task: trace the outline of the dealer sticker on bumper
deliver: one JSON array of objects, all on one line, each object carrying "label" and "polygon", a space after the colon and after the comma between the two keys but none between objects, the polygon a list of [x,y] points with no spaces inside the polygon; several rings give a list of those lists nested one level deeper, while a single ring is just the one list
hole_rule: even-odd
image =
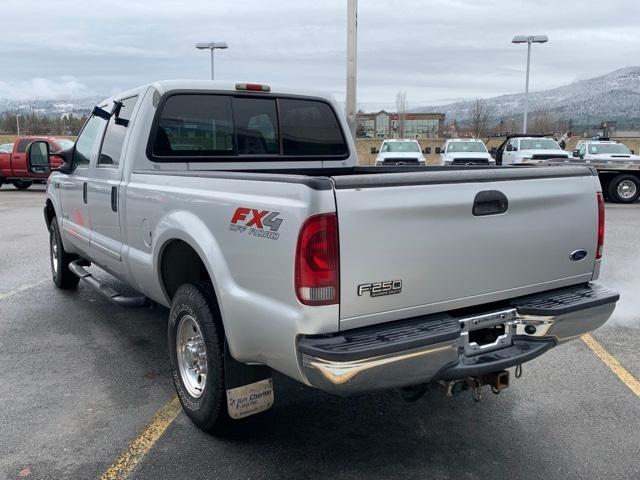
[{"label": "dealer sticker on bumper", "polygon": [[273,382],[271,378],[260,381],[239,387],[227,390],[227,396],[228,412],[231,418],[238,419],[253,415],[268,410],[274,403]]}]

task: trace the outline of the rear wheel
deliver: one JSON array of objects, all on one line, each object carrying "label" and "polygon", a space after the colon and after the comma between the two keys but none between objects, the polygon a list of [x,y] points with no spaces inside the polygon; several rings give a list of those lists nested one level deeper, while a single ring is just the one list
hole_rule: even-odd
[{"label": "rear wheel", "polygon": [[168,327],[168,343],[172,378],[179,398],[185,412],[195,425],[204,431],[216,434],[224,433],[231,422],[227,409],[224,370],[224,334],[217,304],[215,300],[211,283],[197,283],[180,285],[173,298]]},{"label": "rear wheel", "polygon": [[623,203],[634,203],[640,196],[640,180],[635,176],[626,174],[622,174],[613,178],[608,185],[608,190],[609,196],[614,202]]},{"label": "rear wheel", "polygon": [[11,183],[15,186],[14,187],[20,190],[24,190],[27,189],[32,186],[33,182],[31,181],[20,180],[16,180]]},{"label": "rear wheel", "polygon": [[74,255],[67,253],[64,249],[55,216],[51,221],[49,229],[50,231],[50,260],[52,276],[52,280],[57,287],[66,290],[75,289],[79,282],[79,277],[69,270],[69,264],[70,262],[78,258]]}]

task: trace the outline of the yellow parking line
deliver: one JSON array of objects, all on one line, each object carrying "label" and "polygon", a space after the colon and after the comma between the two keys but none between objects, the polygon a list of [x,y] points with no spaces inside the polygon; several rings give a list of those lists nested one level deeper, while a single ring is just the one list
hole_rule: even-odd
[{"label": "yellow parking line", "polygon": [[619,378],[636,396],[640,397],[640,382],[615,359],[610,353],[606,351],[604,347],[589,334],[587,334],[581,337],[583,341]]},{"label": "yellow parking line", "polygon": [[144,456],[153,446],[179,414],[181,410],[181,406],[177,397],[175,397],[163,406],[154,416],[151,421],[147,426],[128,446],[125,451],[121,453],[107,470],[103,474],[99,480],[118,480],[125,479],[133,470]]},{"label": "yellow parking line", "polygon": [[4,293],[0,293],[0,300],[2,300],[9,297],[13,295],[32,288],[37,286],[43,283],[49,279],[43,279],[35,283],[22,286],[10,291]]}]

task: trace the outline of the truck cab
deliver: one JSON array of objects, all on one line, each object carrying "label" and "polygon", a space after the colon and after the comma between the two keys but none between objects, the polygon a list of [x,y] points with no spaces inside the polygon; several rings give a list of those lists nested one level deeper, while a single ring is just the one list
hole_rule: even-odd
[{"label": "truck cab", "polygon": [[550,137],[534,136],[520,136],[507,139],[504,149],[501,153],[501,164],[505,165],[526,163],[531,164],[541,163],[550,159],[564,159],[569,158],[568,153],[562,149],[554,139]]},{"label": "truck cab", "polygon": [[411,139],[388,139],[383,141],[376,158],[376,166],[401,165],[415,165],[426,166],[426,161],[418,141]]},{"label": "truck cab", "polygon": [[445,143],[441,150],[440,161],[441,165],[495,165],[495,162],[487,150],[486,146],[482,140],[478,139],[448,139]]},{"label": "truck cab", "polygon": [[24,136],[17,138],[9,152],[0,150],[0,186],[4,183],[12,183],[17,189],[27,189],[35,182],[44,183],[49,175],[52,168],[56,168],[62,165],[61,160],[54,160],[51,166],[43,165],[41,169],[30,170],[28,166],[26,153],[28,146],[35,141],[46,142],[52,152],[64,150],[73,147],[73,141],[67,139],[48,136]]}]

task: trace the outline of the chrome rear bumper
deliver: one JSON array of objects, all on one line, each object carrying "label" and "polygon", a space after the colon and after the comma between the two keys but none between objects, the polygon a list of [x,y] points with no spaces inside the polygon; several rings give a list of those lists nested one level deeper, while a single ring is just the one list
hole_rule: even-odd
[{"label": "chrome rear bumper", "polygon": [[[611,315],[619,297],[618,293],[590,284],[547,292],[517,299],[505,307],[478,315],[459,317],[444,314],[424,317],[322,336],[302,336],[297,340],[302,370],[309,384],[328,392],[342,395],[414,385],[440,379],[452,379],[482,375],[518,365],[537,357],[558,344],[576,338],[601,326]],[[473,331],[497,326],[505,330],[493,342],[479,344],[473,341]]]}]

